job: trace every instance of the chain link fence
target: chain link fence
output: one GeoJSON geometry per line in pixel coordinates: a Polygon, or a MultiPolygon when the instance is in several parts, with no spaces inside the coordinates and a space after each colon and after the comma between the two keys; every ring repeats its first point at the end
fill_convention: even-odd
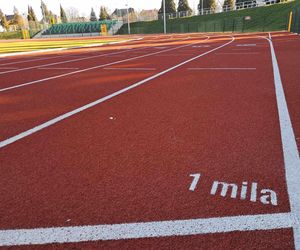
{"type": "Polygon", "coordinates": [[[300,7],[297,8],[297,9],[292,12],[292,16],[291,31],[292,32],[300,34],[300,7]]]}

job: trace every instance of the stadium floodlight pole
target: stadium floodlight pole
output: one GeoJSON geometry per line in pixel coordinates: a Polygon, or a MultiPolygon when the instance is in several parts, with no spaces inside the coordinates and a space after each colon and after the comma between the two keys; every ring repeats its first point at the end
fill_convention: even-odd
{"type": "Polygon", "coordinates": [[[126,4],[127,10],[127,16],[128,30],[128,34],[130,35],[131,34],[130,27],[129,13],[129,8],[128,4],[126,4]]]}
{"type": "Polygon", "coordinates": [[[201,15],[205,14],[203,12],[203,0],[201,0],[201,15]]]}
{"type": "Polygon", "coordinates": [[[167,32],[166,23],[166,7],[165,0],[163,0],[163,12],[164,26],[164,34],[168,33],[167,32]]]}

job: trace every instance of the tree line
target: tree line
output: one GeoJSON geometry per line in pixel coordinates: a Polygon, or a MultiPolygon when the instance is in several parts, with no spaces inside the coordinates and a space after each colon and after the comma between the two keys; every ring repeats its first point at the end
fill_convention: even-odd
{"type": "MultiPolygon", "coordinates": [[[[55,24],[59,22],[59,18],[62,23],[78,21],[80,17],[77,9],[72,7],[68,9],[68,15],[64,8],[60,4],[60,12],[59,16],[53,13],[42,0],[40,6],[42,14],[42,19],[39,21],[32,6],[28,5],[27,16],[27,20],[30,26],[34,25],[35,26],[39,24],[55,24]]],[[[13,18],[10,17],[8,21],[8,16],[3,13],[0,8],[0,25],[5,29],[3,30],[9,31],[9,28],[12,24],[20,29],[24,28],[25,22],[24,17],[21,15],[16,7],[14,7],[13,18]]],[[[107,20],[111,19],[107,11],[106,7],[102,6],[100,8],[98,18],[93,8],[92,9],[90,15],[90,21],[100,21],[107,20]]]]}
{"type": "MultiPolygon", "coordinates": [[[[192,10],[189,5],[188,0],[179,0],[177,10],[176,8],[175,1],[173,0],[165,0],[165,5],[166,13],[171,14],[171,13],[182,12],[188,12],[190,15],[192,12],[192,10]]],[[[198,10],[200,14],[202,9],[210,9],[213,11],[216,9],[218,0],[200,0],[198,6],[198,10]]],[[[236,2],[237,3],[248,1],[246,0],[225,0],[223,6],[223,8],[228,7],[226,8],[234,9],[233,8],[236,2]]],[[[161,4],[161,8],[160,8],[158,13],[161,14],[163,13],[163,0],[162,0],[161,4]]]]}

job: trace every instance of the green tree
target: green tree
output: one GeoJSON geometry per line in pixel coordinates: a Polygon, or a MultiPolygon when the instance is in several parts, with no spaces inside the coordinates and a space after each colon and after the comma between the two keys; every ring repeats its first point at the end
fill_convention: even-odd
{"type": "Polygon", "coordinates": [[[209,1],[210,7],[210,8],[214,13],[217,7],[217,1],[215,0],[211,0],[209,1]]]}
{"type": "Polygon", "coordinates": [[[32,7],[30,6],[28,6],[28,13],[27,17],[28,21],[31,21],[36,22],[37,20],[37,18],[32,7]]]}
{"type": "Polygon", "coordinates": [[[50,21],[50,13],[46,5],[42,0],[41,3],[41,7],[43,18],[43,22],[49,23],[50,21]]]}
{"type": "Polygon", "coordinates": [[[216,0],[200,0],[198,6],[198,10],[200,14],[202,10],[202,6],[201,4],[203,1],[203,9],[209,9],[214,12],[217,6],[217,4],[216,0]]]}
{"type": "Polygon", "coordinates": [[[19,13],[18,9],[14,6],[14,12],[13,10],[14,14],[13,21],[12,21],[15,26],[16,24],[19,28],[20,29],[24,28],[24,20],[23,18],[19,13]]]}
{"type": "Polygon", "coordinates": [[[192,10],[189,5],[188,0],[179,0],[178,5],[177,11],[180,12],[188,12],[190,15],[192,12],[192,10]]]}
{"type": "Polygon", "coordinates": [[[93,7],[91,10],[90,19],[91,22],[97,21],[97,18],[94,9],[93,11],[93,7]]]}
{"type": "Polygon", "coordinates": [[[60,16],[62,23],[67,23],[68,21],[65,11],[61,5],[60,6],[60,16]]]}
{"type": "Polygon", "coordinates": [[[100,14],[99,19],[100,21],[109,19],[109,16],[105,7],[101,7],[100,10],[100,14]]]}
{"type": "MultiPolygon", "coordinates": [[[[174,0],[165,0],[165,5],[166,13],[176,13],[176,8],[174,0]]],[[[164,13],[163,12],[163,0],[162,0],[161,7],[158,12],[160,14],[164,13]]]]}
{"type": "Polygon", "coordinates": [[[223,9],[224,11],[229,10],[233,10],[235,5],[235,0],[225,0],[223,5],[223,9]]]}
{"type": "Polygon", "coordinates": [[[0,10],[0,24],[7,32],[9,28],[9,23],[6,18],[5,14],[3,13],[1,9],[0,10]]]}

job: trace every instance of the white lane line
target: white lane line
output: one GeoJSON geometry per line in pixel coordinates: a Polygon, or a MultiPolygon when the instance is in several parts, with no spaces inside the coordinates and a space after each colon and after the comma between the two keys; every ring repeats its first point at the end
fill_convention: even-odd
{"type": "MultiPolygon", "coordinates": [[[[81,58],[77,58],[69,60],[56,62],[52,63],[49,63],[41,65],[37,65],[25,68],[12,70],[3,72],[0,72],[0,75],[16,72],[28,70],[37,68],[42,67],[57,65],[62,64],[73,62],[81,61],[86,60],[90,60],[90,59],[102,57],[107,56],[120,54],[128,52],[128,50],[123,50],[125,51],[120,51],[116,52],[103,54],[91,56],[86,56],[81,58]]],[[[132,49],[132,51],[135,50],[139,50],[144,49],[146,48],[134,48],[136,49],[132,49]]],[[[84,54],[86,54],[85,52],[84,54]]]]}
{"type": "Polygon", "coordinates": [[[152,71],[157,69],[155,68],[126,68],[118,67],[120,68],[114,67],[112,68],[104,68],[104,70],[135,70],[133,71],[137,70],[136,71],[142,70],[142,71],[144,70],[148,71],[146,70],[152,71]]]}
{"type": "Polygon", "coordinates": [[[115,224],[109,224],[89,226],[61,227],[27,229],[5,230],[0,230],[0,246],[40,245],[44,244],[63,243],[73,243],[106,240],[117,240],[173,236],[196,235],[203,234],[222,233],[240,231],[271,230],[276,229],[291,228],[295,223],[293,216],[289,213],[278,213],[276,214],[250,215],[207,218],[184,220],[156,221],[150,222],[115,224]]]}
{"type": "Polygon", "coordinates": [[[77,70],[80,68],[53,68],[49,67],[51,68],[37,68],[40,70],[77,70]]]}
{"type": "Polygon", "coordinates": [[[257,45],[255,44],[239,44],[235,46],[239,47],[253,47],[257,45]]]}
{"type": "Polygon", "coordinates": [[[215,53],[218,55],[249,55],[253,54],[253,55],[257,54],[261,54],[257,52],[227,52],[229,53],[223,52],[225,53],[215,53]]]}
{"type": "Polygon", "coordinates": [[[66,113],[48,121],[37,126],[33,128],[23,132],[15,136],[9,138],[3,141],[0,141],[0,148],[2,148],[17,141],[22,139],[35,133],[41,130],[53,125],[74,115],[95,106],[103,102],[121,94],[139,86],[171,71],[188,63],[222,48],[230,44],[234,41],[234,36],[230,41],[222,45],[203,53],[199,55],[182,62],[174,66],[167,69],[147,78],[127,87],[113,93],[107,96],[101,98],[95,101],[78,108],[72,111],[66,113]]]}
{"type": "Polygon", "coordinates": [[[4,70],[13,69],[19,69],[16,67],[0,67],[0,70],[4,70]]]}
{"type": "Polygon", "coordinates": [[[6,63],[0,64],[0,66],[10,65],[24,63],[28,62],[39,61],[53,59],[64,57],[69,57],[66,55],[64,56],[62,55],[58,56],[48,57],[44,58],[46,57],[36,59],[32,59],[28,60],[18,61],[6,63]]]}
{"type": "Polygon", "coordinates": [[[272,40],[264,37],[269,43],[271,52],[274,77],[275,90],[280,126],[282,145],[287,184],[290,203],[291,211],[296,218],[297,224],[293,226],[294,233],[295,249],[300,250],[300,159],[295,136],[286,100],[281,78],[278,64],[272,40]]]}
{"type": "Polygon", "coordinates": [[[256,70],[256,68],[189,68],[186,70],[256,70]]]}
{"type": "Polygon", "coordinates": [[[193,46],[193,48],[200,48],[205,47],[203,48],[210,47],[210,45],[199,45],[197,46],[193,46]]]}
{"type": "MultiPolygon", "coordinates": [[[[61,78],[67,76],[76,74],[96,69],[101,68],[112,65],[118,64],[124,62],[131,61],[137,59],[143,58],[154,55],[164,53],[170,51],[175,50],[195,44],[200,43],[209,39],[208,37],[202,41],[198,41],[194,43],[171,48],[166,50],[151,53],[144,55],[134,57],[105,64],[92,67],[76,71],[63,74],[37,80],[9,87],[0,89],[0,92],[4,92],[10,90],[27,86],[34,84],[43,82],[54,79],[61,78]]],[[[125,53],[123,52],[117,52],[120,53],[125,53]]],[[[139,49],[143,49],[145,48],[141,48],[139,49]]]]}
{"type": "Polygon", "coordinates": [[[174,54],[164,55],[160,55],[165,57],[176,56],[191,56],[195,54],[189,53],[190,54],[184,53],[177,53],[179,54],[174,54]]]}

